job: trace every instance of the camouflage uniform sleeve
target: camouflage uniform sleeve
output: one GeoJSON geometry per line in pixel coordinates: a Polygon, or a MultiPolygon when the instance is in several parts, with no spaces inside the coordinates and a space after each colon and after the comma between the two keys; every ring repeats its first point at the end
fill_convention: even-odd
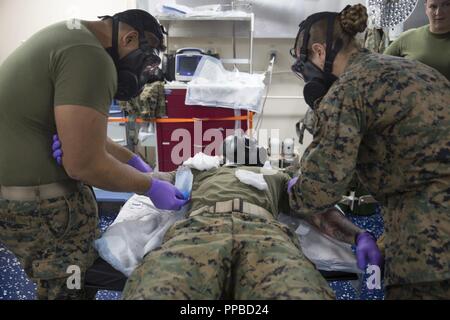
{"type": "Polygon", "coordinates": [[[319,118],[319,127],[312,143],[306,150],[301,162],[301,174],[297,182],[293,187],[289,200],[291,208],[295,213],[306,216],[321,212],[335,205],[346,191],[354,175],[359,146],[366,126],[363,97],[360,95],[357,84],[351,81],[338,81],[330,90],[318,107],[316,114],[319,118]]]}

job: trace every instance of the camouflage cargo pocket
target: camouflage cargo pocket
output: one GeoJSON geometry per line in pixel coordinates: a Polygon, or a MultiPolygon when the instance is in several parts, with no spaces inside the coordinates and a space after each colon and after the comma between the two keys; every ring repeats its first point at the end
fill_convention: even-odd
{"type": "Polygon", "coordinates": [[[68,202],[65,197],[61,197],[56,199],[45,200],[41,205],[41,215],[43,222],[55,239],[59,239],[63,238],[71,228],[74,213],[68,202]]]}
{"type": "Polygon", "coordinates": [[[282,231],[281,235],[286,238],[287,241],[291,242],[291,244],[301,250],[301,248],[298,236],[289,226],[282,223],[274,220],[275,221],[270,221],[267,223],[279,229],[282,231]]]}
{"type": "Polygon", "coordinates": [[[61,278],[65,278],[69,276],[69,273],[67,273],[68,268],[70,265],[69,263],[65,263],[63,259],[57,259],[49,260],[44,259],[42,260],[34,260],[32,263],[33,273],[33,277],[37,279],[44,280],[57,279],[61,278]]]}

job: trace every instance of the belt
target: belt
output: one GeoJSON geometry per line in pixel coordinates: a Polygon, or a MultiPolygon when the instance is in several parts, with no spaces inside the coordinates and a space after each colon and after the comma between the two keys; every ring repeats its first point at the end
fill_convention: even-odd
{"type": "Polygon", "coordinates": [[[274,219],[273,214],[263,208],[248,202],[244,201],[238,198],[231,200],[222,202],[218,202],[212,206],[204,206],[191,212],[190,217],[202,214],[202,213],[207,212],[215,214],[216,213],[226,213],[237,212],[246,213],[265,218],[266,219],[274,219]]]}
{"type": "Polygon", "coordinates": [[[61,197],[75,192],[81,190],[83,184],[79,182],[69,181],[43,185],[27,187],[10,187],[0,186],[0,199],[12,201],[36,201],[45,200],[53,198],[61,197]]]}

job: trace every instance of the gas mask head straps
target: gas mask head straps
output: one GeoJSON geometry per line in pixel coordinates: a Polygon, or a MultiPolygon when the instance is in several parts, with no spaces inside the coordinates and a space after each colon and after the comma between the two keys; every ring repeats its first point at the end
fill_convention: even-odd
{"type": "Polygon", "coordinates": [[[164,30],[157,20],[147,12],[142,10],[129,10],[112,16],[108,16],[98,17],[104,19],[112,18],[112,48],[107,50],[115,63],[118,74],[118,87],[115,98],[126,101],[139,95],[146,83],[155,78],[154,76],[156,68],[160,63],[159,50],[164,50],[164,30]],[[139,48],[131,52],[123,58],[119,57],[118,45],[119,37],[119,27],[120,21],[132,27],[138,32],[139,40],[139,48]],[[152,34],[155,41],[151,44],[147,38],[145,32],[152,34]]]}
{"type": "Polygon", "coordinates": [[[292,67],[293,72],[305,81],[304,92],[304,96],[307,103],[313,109],[316,102],[326,94],[337,77],[333,75],[333,64],[336,57],[343,45],[343,41],[339,38],[334,41],[333,37],[335,20],[339,15],[339,13],[331,12],[322,12],[311,15],[299,25],[299,30],[294,47],[291,51],[291,55],[297,60],[292,67]],[[326,55],[323,71],[308,59],[308,45],[311,39],[310,30],[314,24],[325,19],[327,23],[326,38],[326,55]],[[303,39],[299,54],[297,55],[300,37],[303,32],[303,39]]]}
{"type": "Polygon", "coordinates": [[[139,35],[139,46],[141,50],[149,54],[159,55],[159,52],[165,50],[164,44],[164,34],[167,34],[164,28],[155,18],[145,11],[139,10],[129,10],[124,12],[116,14],[113,16],[99,16],[100,19],[112,19],[112,51],[110,53],[116,65],[120,59],[118,52],[119,22],[122,22],[127,24],[135,29],[139,35]],[[158,40],[158,47],[153,47],[149,44],[145,35],[145,31],[154,35],[158,40]],[[144,19],[147,22],[143,22],[144,19]]]}
{"type": "Polygon", "coordinates": [[[112,16],[113,21],[112,26],[112,50],[111,52],[113,60],[117,67],[120,57],[119,59],[118,46],[119,26],[119,20],[117,16],[113,17],[112,16]]]}
{"type": "Polygon", "coordinates": [[[300,55],[297,57],[295,52],[295,56],[298,64],[303,65],[308,61],[308,46],[310,39],[310,31],[312,26],[317,22],[327,18],[326,52],[326,58],[324,68],[324,73],[332,74],[333,63],[337,54],[341,49],[343,44],[342,39],[338,38],[333,47],[333,39],[334,27],[335,19],[338,17],[339,13],[331,12],[320,12],[322,13],[317,13],[310,16],[299,25],[299,30],[296,41],[295,46],[292,50],[296,50],[298,45],[298,39],[303,31],[303,40],[302,45],[300,49],[300,55]]]}

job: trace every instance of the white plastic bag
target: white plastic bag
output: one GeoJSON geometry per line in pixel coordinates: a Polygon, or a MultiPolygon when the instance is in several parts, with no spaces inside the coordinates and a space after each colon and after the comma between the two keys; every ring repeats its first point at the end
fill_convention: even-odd
{"type": "Polygon", "coordinates": [[[301,220],[296,232],[298,234],[302,251],[308,259],[312,261],[316,265],[317,269],[327,271],[337,271],[355,273],[363,273],[357,266],[356,258],[351,249],[351,245],[331,238],[326,235],[319,232],[305,221],[301,220]]]}
{"type": "MultiPolygon", "coordinates": [[[[145,196],[134,195],[124,205],[114,222],[106,231],[101,238],[95,241],[94,245],[100,256],[112,266],[129,277],[145,255],[151,251],[161,246],[164,236],[167,231],[175,222],[184,218],[189,208],[189,204],[185,205],[180,211],[169,211],[157,209],[149,198],[145,196]]],[[[192,189],[192,174],[189,168],[185,167],[181,167],[175,183],[185,195],[189,196],[192,189]]]]}
{"type": "Polygon", "coordinates": [[[183,194],[184,198],[185,199],[189,199],[192,188],[193,182],[193,175],[190,168],[186,166],[182,166],[177,169],[175,187],[183,194]]]}
{"type": "Polygon", "coordinates": [[[259,113],[261,112],[262,102],[265,86],[264,82],[265,74],[255,74],[243,73],[236,70],[231,72],[224,69],[220,60],[209,56],[204,56],[200,61],[192,80],[188,83],[185,104],[188,105],[196,105],[250,110],[259,113]]]}

